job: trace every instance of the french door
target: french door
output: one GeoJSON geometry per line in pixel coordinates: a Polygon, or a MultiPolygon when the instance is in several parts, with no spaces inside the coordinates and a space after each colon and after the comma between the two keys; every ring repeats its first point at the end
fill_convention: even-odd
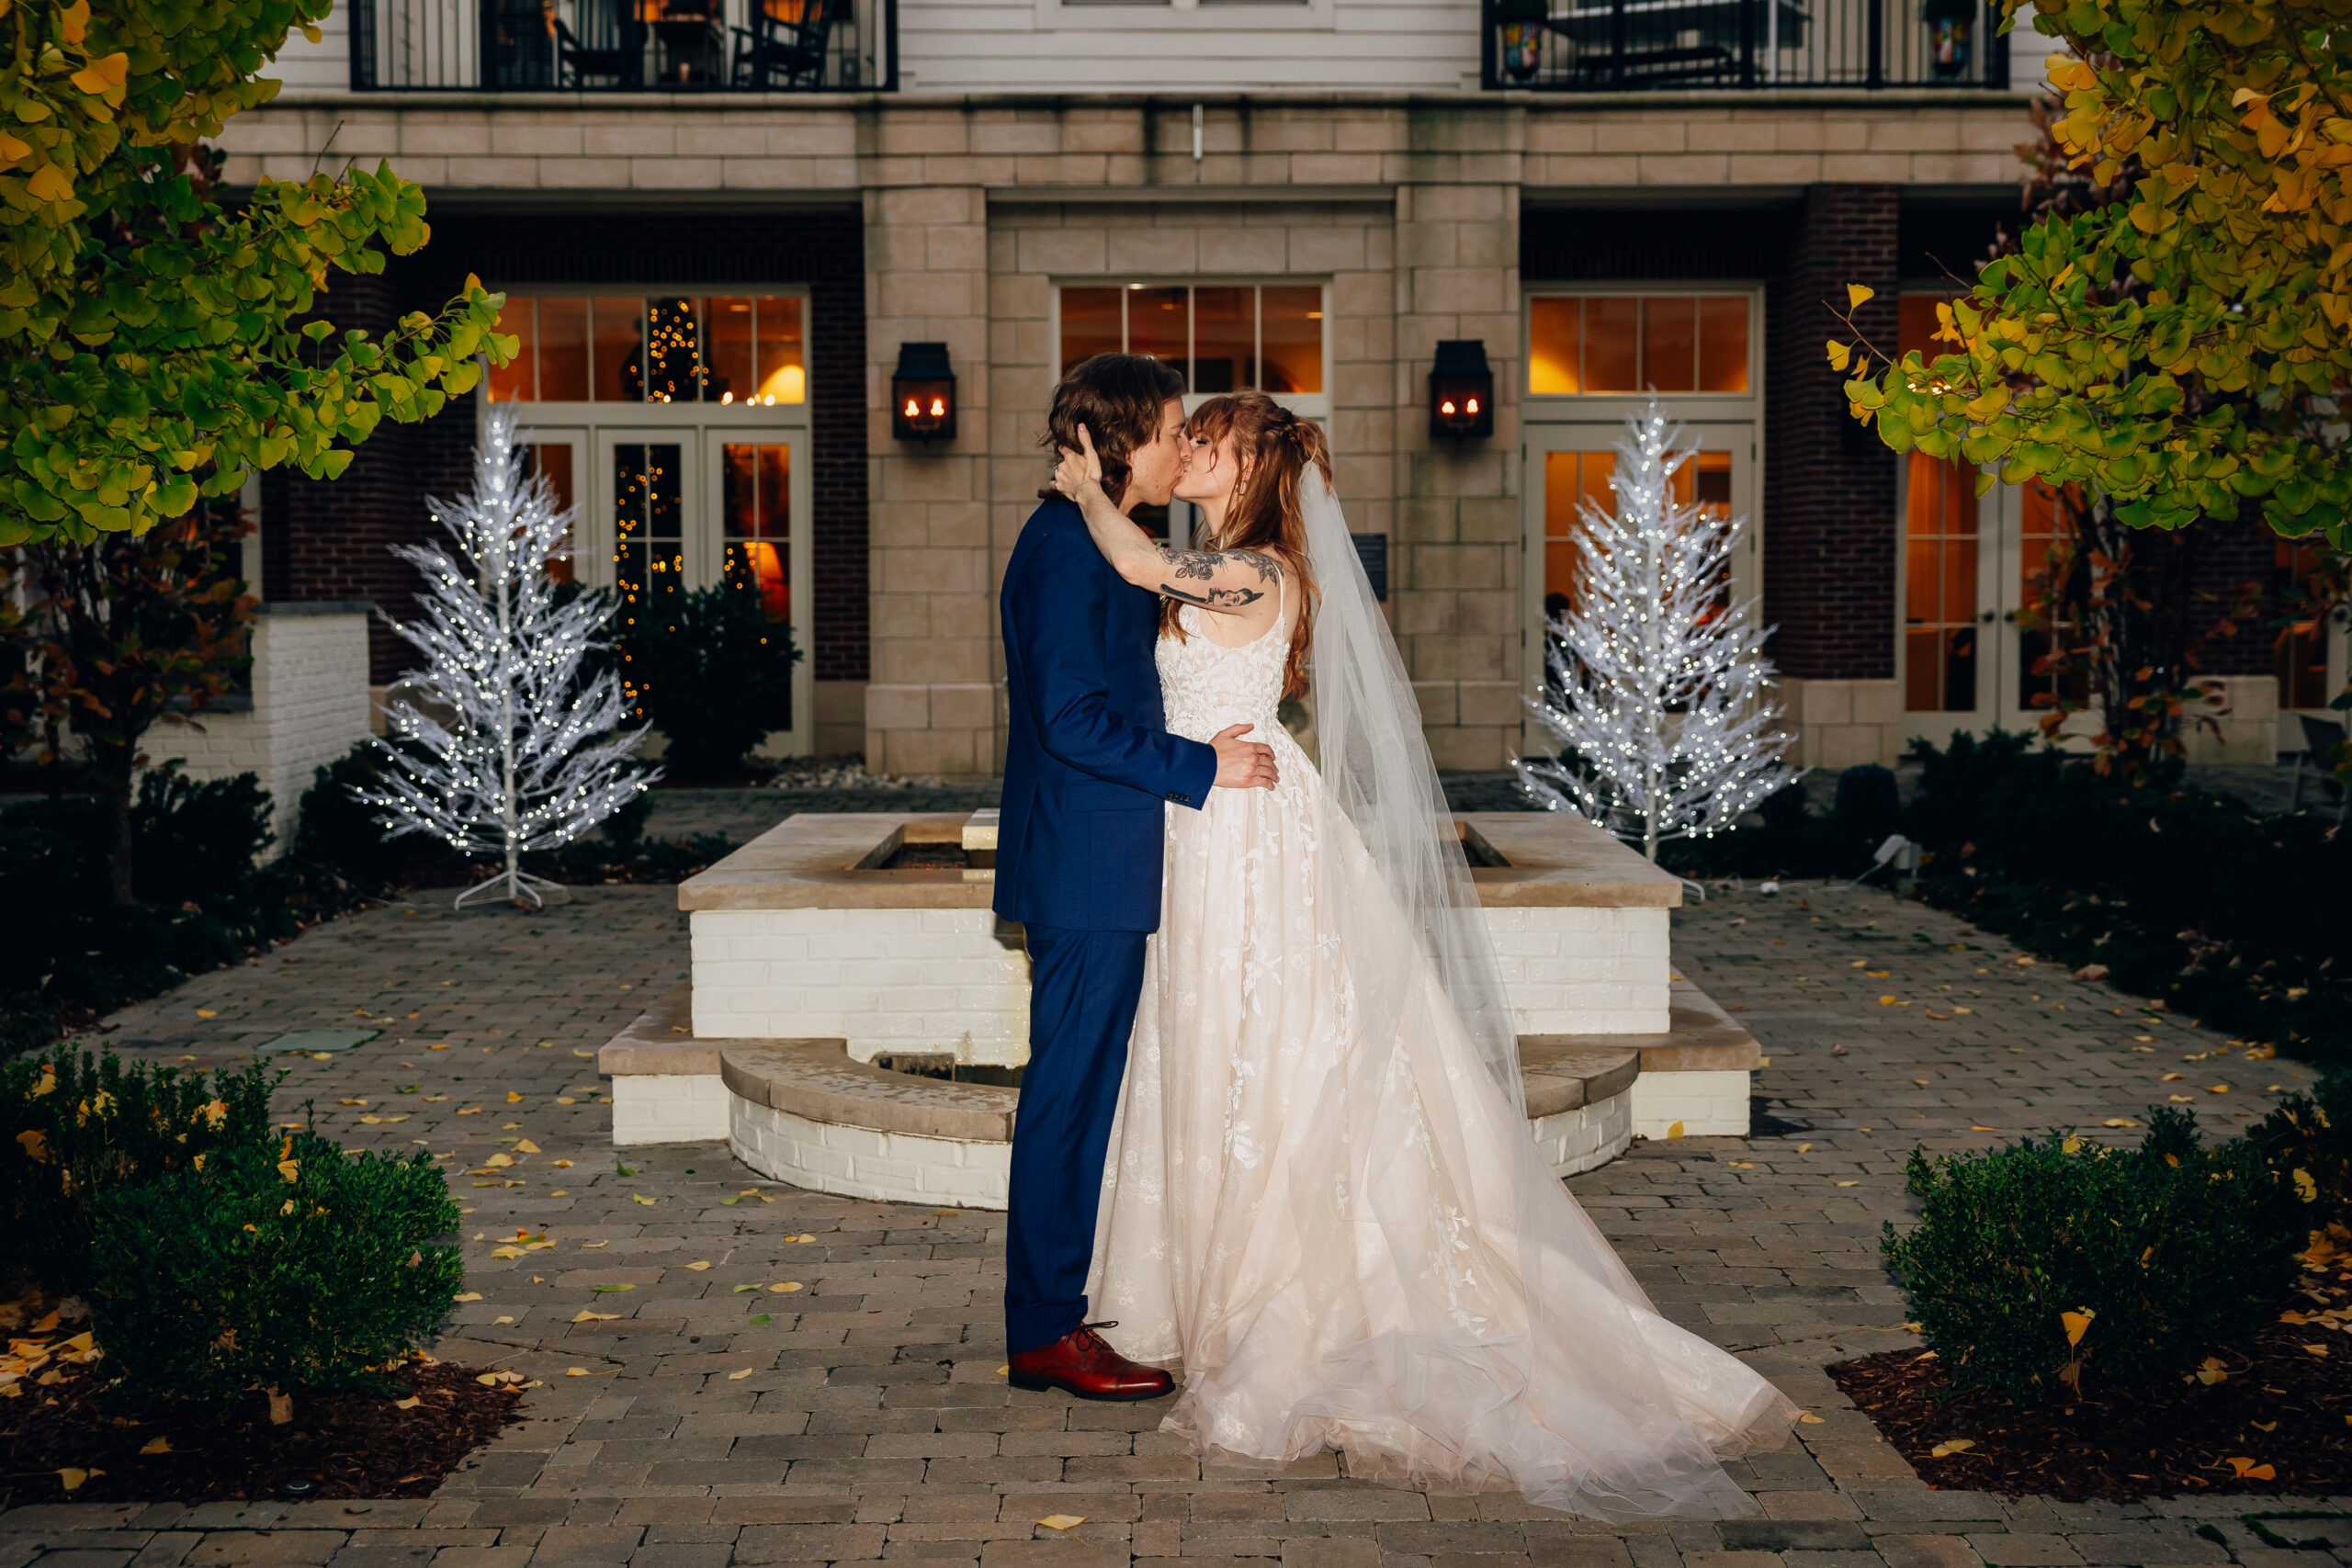
{"type": "Polygon", "coordinates": [[[526,426],[518,434],[535,468],[548,474],[560,499],[575,507],[571,559],[555,570],[588,585],[615,591],[618,604],[613,631],[617,637],[662,615],[681,592],[726,581],[756,594],[769,613],[788,625],[802,657],[796,666],[790,728],[771,738],[767,750],[805,755],[813,740],[810,482],[805,427],[738,425],[715,430],[697,423],[584,425],[551,422],[526,426]]]}

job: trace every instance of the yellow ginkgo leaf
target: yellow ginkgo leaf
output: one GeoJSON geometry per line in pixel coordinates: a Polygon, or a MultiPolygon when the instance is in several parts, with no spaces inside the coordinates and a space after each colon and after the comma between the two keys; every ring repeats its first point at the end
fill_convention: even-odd
{"type": "Polygon", "coordinates": [[[1856,284],[1848,284],[1847,288],[1849,303],[1849,310],[1857,309],[1874,297],[1874,290],[1867,287],[1856,284]]]}
{"type": "Polygon", "coordinates": [[[571,1321],[575,1324],[588,1322],[615,1320],[619,1314],[596,1313],[583,1308],[571,1321]]]}
{"type": "Polygon", "coordinates": [[[491,1168],[510,1168],[514,1163],[511,1156],[502,1152],[491,1155],[485,1162],[485,1166],[491,1168]]]}
{"type": "Polygon", "coordinates": [[[805,1287],[799,1281],[787,1281],[768,1286],[769,1291],[774,1293],[788,1293],[799,1292],[805,1287]]]}
{"type": "Polygon", "coordinates": [[[652,1200],[632,1192],[631,1196],[632,1201],[644,1206],[654,1206],[657,1201],[652,1200]]]}
{"type": "Polygon", "coordinates": [[[542,1152],[537,1145],[528,1139],[518,1141],[514,1152],[534,1154],[542,1152]]]}
{"type": "Polygon", "coordinates": [[[173,1452],[167,1438],[161,1435],[149,1440],[139,1451],[143,1456],[160,1455],[173,1452]]]}
{"type": "Polygon", "coordinates": [[[727,1377],[729,1381],[740,1381],[752,1375],[755,1369],[752,1368],[746,1368],[740,1371],[728,1373],[727,1377]]]}
{"type": "Polygon", "coordinates": [[[579,1377],[592,1375],[589,1369],[576,1366],[566,1368],[565,1377],[579,1377]]]}
{"type": "Polygon", "coordinates": [[[524,1098],[518,1091],[509,1090],[506,1097],[507,1102],[511,1104],[519,1103],[524,1098]]]}
{"type": "Polygon", "coordinates": [[[2251,1479],[2267,1480],[2275,1479],[2275,1467],[2267,1463],[2258,1463],[2248,1457],[2232,1457],[2226,1461],[2238,1479],[2251,1479]]]}
{"type": "Polygon", "coordinates": [[[2069,1347],[2079,1346],[2096,1314],[2093,1309],[2086,1307],[2077,1311],[2062,1312],[2061,1317],[2069,1347]]]}
{"type": "Polygon", "coordinates": [[[2308,1202],[2316,1201],[2318,1194],[2317,1185],[2311,1173],[2304,1169],[2297,1168],[2291,1174],[2294,1186],[2302,1201],[2308,1202]]]}
{"type": "Polygon", "coordinates": [[[90,1479],[106,1473],[101,1470],[87,1470],[73,1467],[64,1467],[56,1471],[64,1491],[70,1493],[77,1490],[90,1479]]]}
{"type": "Polygon", "coordinates": [[[1072,1516],[1065,1514],[1053,1514],[1035,1520],[1037,1525],[1058,1531],[1066,1531],[1088,1521],[1089,1516],[1072,1516]]]}
{"type": "Polygon", "coordinates": [[[1835,339],[1828,339],[1826,344],[1828,362],[1833,369],[1842,371],[1848,369],[1851,357],[1851,352],[1848,344],[1835,339]]]}
{"type": "Polygon", "coordinates": [[[698,1260],[684,1264],[683,1267],[690,1270],[698,1271],[706,1271],[713,1266],[708,1260],[698,1260]]]}
{"type": "Polygon", "coordinates": [[[1814,1425],[1826,1424],[1826,1419],[1810,1411],[1800,1411],[1797,1419],[1802,1424],[1814,1425]]]}
{"type": "Polygon", "coordinates": [[[414,1395],[394,1402],[394,1408],[404,1410],[417,1408],[423,1404],[421,1397],[414,1395]]]}
{"type": "Polygon", "coordinates": [[[481,1293],[475,1292],[469,1292],[456,1295],[452,1298],[454,1302],[460,1303],[478,1302],[483,1299],[481,1293]]]}
{"type": "Polygon", "coordinates": [[[1976,1446],[1973,1439],[1954,1438],[1937,1444],[1930,1450],[1931,1457],[1947,1457],[1955,1453],[1964,1452],[1976,1446]]]}
{"type": "Polygon", "coordinates": [[[494,1248],[491,1254],[493,1258],[507,1259],[520,1258],[526,1255],[523,1249],[510,1244],[494,1248]]]}
{"type": "Polygon", "coordinates": [[[1679,1120],[1669,1125],[1665,1134],[1668,1139],[1679,1139],[1685,1135],[1685,1123],[1679,1120]]]}
{"type": "Polygon", "coordinates": [[[66,7],[59,13],[60,28],[64,42],[69,46],[78,46],[84,42],[91,17],[89,0],[74,0],[74,4],[66,7]]]}

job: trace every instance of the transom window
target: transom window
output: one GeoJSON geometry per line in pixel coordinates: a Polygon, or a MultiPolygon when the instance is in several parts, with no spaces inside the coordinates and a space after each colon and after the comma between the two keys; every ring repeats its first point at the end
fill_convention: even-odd
{"type": "Polygon", "coordinates": [[[768,407],[805,404],[807,396],[803,299],[791,296],[594,296],[509,293],[497,327],[521,340],[517,357],[488,377],[492,401],[692,403],[768,407]]]}
{"type": "Polygon", "coordinates": [[[1304,414],[1325,412],[1325,289],[1320,284],[1138,284],[1065,286],[1058,290],[1059,374],[1100,352],[1147,354],[1169,362],[1183,377],[1188,395],[1198,397],[1253,389],[1277,396],[1304,414]]]}
{"type": "Polygon", "coordinates": [[[1534,396],[1622,395],[1631,393],[1745,395],[1750,391],[1750,298],[1747,295],[1679,295],[1588,294],[1530,297],[1529,307],[1528,391],[1534,396]]]}

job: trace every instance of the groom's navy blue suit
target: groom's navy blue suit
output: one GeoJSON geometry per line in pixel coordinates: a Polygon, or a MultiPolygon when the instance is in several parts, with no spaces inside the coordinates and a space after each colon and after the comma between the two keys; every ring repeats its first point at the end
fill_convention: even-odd
{"type": "Polygon", "coordinates": [[[993,906],[1001,918],[1024,923],[1032,963],[1031,1053],[1022,1085],[1011,1160],[1006,1304],[1008,1351],[1049,1346],[1082,1323],[1103,1161],[1141,986],[1145,937],[1159,924],[1164,801],[1196,809],[1204,804],[1217,770],[1212,747],[1166,733],[1155,662],[1158,596],[1118,579],[1101,556],[1075,503],[1050,500],[1031,516],[1012,551],[1001,598],[1010,716],[993,906]]]}

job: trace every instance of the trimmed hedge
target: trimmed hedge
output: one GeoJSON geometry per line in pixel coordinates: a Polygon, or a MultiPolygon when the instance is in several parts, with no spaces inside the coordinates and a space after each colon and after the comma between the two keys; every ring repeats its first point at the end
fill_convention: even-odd
{"type": "Polygon", "coordinates": [[[96,1338],[107,1351],[110,1401],[131,1412],[191,1402],[227,1407],[260,1390],[272,1394],[272,1419],[286,1420],[300,1394],[355,1389],[398,1393],[390,1369],[444,1317],[462,1281],[456,1206],[429,1156],[356,1155],[305,1132],[268,1144],[226,1147],[150,1182],[106,1192],[97,1202],[93,1302],[96,1338]]]}
{"type": "Polygon", "coordinates": [[[2140,1149],[2119,1149],[2064,1133],[1996,1150],[1932,1160],[1915,1149],[1906,1189],[1925,1205],[1917,1226],[1905,1235],[1885,1226],[1882,1250],[1955,1386],[1984,1390],[2030,1406],[2093,1382],[2116,1388],[2184,1371],[2211,1351],[2260,1327],[2294,1281],[2317,1203],[2250,1138],[2205,1146],[2191,1115],[2157,1108],[2140,1149]]]}
{"type": "Polygon", "coordinates": [[[41,1060],[0,1065],[0,1233],[6,1237],[6,1253],[0,1256],[0,1279],[18,1275],[53,1295],[88,1293],[96,1205],[109,1192],[159,1179],[212,1154],[259,1145],[269,1134],[269,1096],[280,1077],[257,1064],[209,1077],[137,1062],[127,1067],[113,1055],[74,1050],[41,1060]]]}

